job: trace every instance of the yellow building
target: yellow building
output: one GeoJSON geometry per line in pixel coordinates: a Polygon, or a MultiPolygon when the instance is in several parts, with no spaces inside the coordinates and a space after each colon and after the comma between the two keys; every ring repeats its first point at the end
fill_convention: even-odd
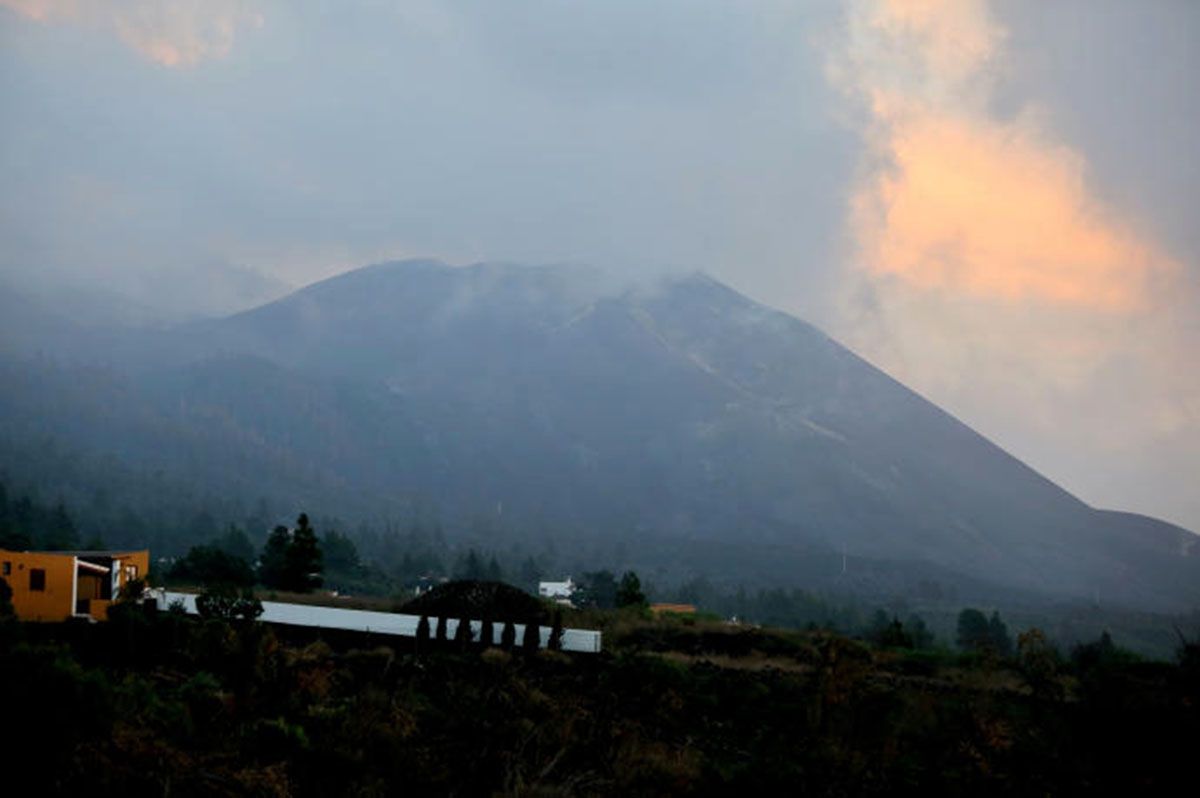
{"type": "Polygon", "coordinates": [[[97,620],[106,620],[108,608],[130,580],[145,577],[149,567],[149,550],[127,551],[17,552],[0,549],[0,575],[12,589],[12,602],[17,618],[29,621],[61,621],[73,617],[90,617],[97,620]]]}

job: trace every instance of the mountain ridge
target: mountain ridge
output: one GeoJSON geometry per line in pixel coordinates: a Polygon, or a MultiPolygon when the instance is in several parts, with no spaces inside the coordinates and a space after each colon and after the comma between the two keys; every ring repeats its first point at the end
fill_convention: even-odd
{"type": "MultiPolygon", "coordinates": [[[[1200,602],[1200,571],[1191,533],[1164,522],[1093,509],[975,431],[802,320],[755,302],[707,276],[692,274],[645,288],[625,288],[587,269],[490,264],[456,267],[423,260],[378,264],[315,283],[268,304],[220,319],[192,323],[160,337],[130,374],[131,390],[190,438],[175,461],[221,462],[203,471],[214,485],[242,459],[315,464],[309,476],[293,468],[280,491],[293,496],[354,497],[359,512],[387,506],[389,492],[424,497],[465,523],[500,506],[507,525],[559,530],[582,539],[650,538],[663,542],[665,566],[689,573],[687,541],[792,547],[798,573],[807,573],[803,558],[843,551],[891,562],[921,562],[1016,589],[1083,598],[1100,591],[1133,604],[1186,610],[1200,602]]],[[[762,554],[755,569],[775,571],[762,554]]]]}

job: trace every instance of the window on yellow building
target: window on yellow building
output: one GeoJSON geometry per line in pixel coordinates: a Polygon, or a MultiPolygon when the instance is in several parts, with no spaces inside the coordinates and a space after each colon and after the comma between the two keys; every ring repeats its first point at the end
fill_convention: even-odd
{"type": "Polygon", "coordinates": [[[2,575],[7,576],[11,574],[11,561],[4,561],[2,564],[2,575]]]}
{"type": "Polygon", "coordinates": [[[45,591],[45,569],[32,568],[29,572],[30,580],[29,590],[33,591],[45,591]]]}

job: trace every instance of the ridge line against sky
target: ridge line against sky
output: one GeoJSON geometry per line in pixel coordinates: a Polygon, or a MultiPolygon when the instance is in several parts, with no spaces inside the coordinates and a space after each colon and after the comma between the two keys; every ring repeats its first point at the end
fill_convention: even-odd
{"type": "Polygon", "coordinates": [[[1160,2],[987,3],[982,0],[863,0],[821,3],[688,1],[495,4],[429,2],[324,4],[302,0],[0,0],[0,97],[8,120],[0,139],[0,268],[19,281],[100,287],[185,314],[250,303],[345,268],[407,255],[434,254],[449,261],[590,262],[637,274],[651,265],[709,272],[750,295],[810,320],[1093,504],[1141,510],[1200,529],[1200,368],[1200,233],[1191,220],[1200,189],[1200,103],[1190,85],[1200,68],[1200,6],[1160,2]]]}

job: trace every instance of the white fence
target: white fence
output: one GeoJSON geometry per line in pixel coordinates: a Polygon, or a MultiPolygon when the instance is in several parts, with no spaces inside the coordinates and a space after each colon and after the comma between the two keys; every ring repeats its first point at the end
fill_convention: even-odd
{"type": "MultiPolygon", "coordinates": [[[[415,638],[420,616],[404,614],[339,608],[279,602],[262,601],[263,613],[259,619],[265,622],[298,626],[347,630],[415,638]]],[[[593,630],[563,629],[562,651],[595,653],[601,651],[601,632],[593,630]]],[[[167,609],[172,603],[180,602],[188,613],[196,614],[195,595],[156,589],[155,594],[161,609],[167,609]]],[[[480,641],[482,620],[470,620],[472,641],[480,641]]],[[[452,640],[460,623],[459,619],[447,618],[447,636],[452,640]]],[[[540,647],[548,646],[551,627],[541,626],[539,630],[540,647]]],[[[504,623],[497,621],[494,625],[494,639],[498,642],[504,623]]],[[[524,624],[515,624],[518,646],[525,632],[524,624]]],[[[429,620],[431,637],[436,627],[437,618],[432,616],[429,620]]]]}

